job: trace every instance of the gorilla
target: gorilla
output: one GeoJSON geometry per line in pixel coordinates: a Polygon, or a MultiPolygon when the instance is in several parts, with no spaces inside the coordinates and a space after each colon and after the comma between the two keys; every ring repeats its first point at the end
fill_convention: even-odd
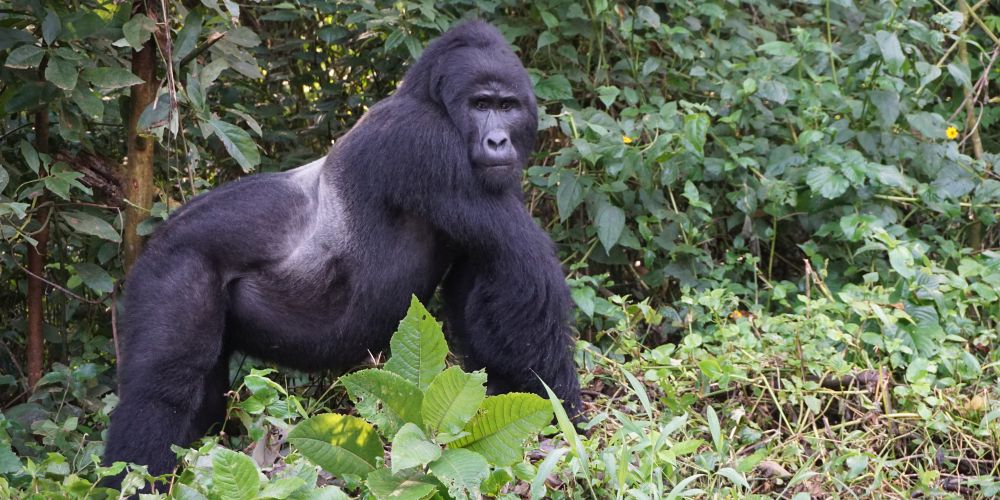
{"type": "Polygon", "coordinates": [[[450,339],[468,368],[487,370],[491,392],[524,391],[545,394],[539,378],[552,387],[571,416],[578,415],[581,403],[568,326],[569,292],[551,241],[524,208],[520,179],[534,146],[538,113],[528,74],[499,31],[484,22],[471,21],[454,28],[432,42],[408,71],[395,93],[372,107],[323,159],[286,172],[255,175],[233,181],[190,201],[160,226],[127,278],[119,362],[120,402],[112,414],[104,462],[124,461],[147,465],[154,476],[170,472],[177,462],[171,444],[188,445],[224,418],[229,355],[236,350],[300,370],[347,370],[385,348],[414,295],[428,302],[440,283],[450,339]]]}

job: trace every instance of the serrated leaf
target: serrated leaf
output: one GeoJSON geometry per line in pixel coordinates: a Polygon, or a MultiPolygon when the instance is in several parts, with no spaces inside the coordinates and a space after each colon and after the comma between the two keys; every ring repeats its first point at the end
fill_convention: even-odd
{"type": "Polygon", "coordinates": [[[888,251],[890,264],[894,270],[902,276],[908,278],[912,277],[915,273],[914,265],[915,263],[912,254],[909,249],[905,246],[900,245],[893,248],[888,251]]]}
{"type": "Polygon", "coordinates": [[[358,417],[329,413],[315,416],[300,423],[289,433],[288,442],[301,452],[308,459],[334,475],[354,474],[363,476],[375,468],[375,459],[383,454],[382,444],[373,426],[358,417]]]}
{"type": "Polygon", "coordinates": [[[144,44],[156,30],[155,22],[145,14],[139,13],[134,16],[122,26],[123,35],[130,46],[136,51],[141,50],[144,44]]]}
{"type": "Polygon", "coordinates": [[[379,500],[387,499],[400,500],[420,500],[430,497],[439,490],[436,485],[432,483],[430,478],[416,471],[405,471],[395,475],[388,469],[382,468],[368,474],[366,484],[370,492],[379,500]]]}
{"type": "Polygon", "coordinates": [[[890,70],[895,71],[901,67],[905,59],[900,43],[895,33],[884,31],[879,31],[874,35],[884,60],[890,70]]]}
{"type": "Polygon", "coordinates": [[[114,289],[114,279],[102,268],[96,264],[88,263],[78,263],[73,266],[77,274],[85,285],[97,292],[102,294],[111,293],[114,289]]]}
{"type": "Polygon", "coordinates": [[[598,96],[600,100],[606,107],[610,107],[615,101],[622,91],[619,88],[614,86],[601,86],[596,89],[598,92],[598,96]]]}
{"type": "Polygon", "coordinates": [[[269,483],[265,485],[264,489],[257,496],[257,498],[281,499],[289,498],[298,490],[306,485],[306,481],[299,477],[284,477],[282,478],[273,480],[269,483]]]}
{"type": "Polygon", "coordinates": [[[956,62],[948,64],[947,68],[949,73],[961,87],[966,88],[971,86],[971,75],[969,67],[965,64],[956,62]]]}
{"type": "Polygon", "coordinates": [[[540,432],[552,420],[552,410],[549,402],[533,394],[519,393],[511,393],[502,395],[487,397],[483,402],[480,410],[466,426],[464,430],[470,434],[448,444],[449,448],[465,448],[483,455],[492,464],[498,466],[512,465],[522,459],[524,451],[523,446],[524,441],[540,432]]]}
{"type": "Polygon", "coordinates": [[[104,220],[96,216],[84,212],[74,211],[60,212],[60,217],[72,228],[79,233],[98,237],[113,242],[121,242],[121,236],[113,226],[104,220]]]}
{"type": "Polygon", "coordinates": [[[806,182],[813,191],[828,199],[834,199],[846,192],[849,186],[848,180],[843,176],[835,172],[830,168],[825,166],[821,166],[810,169],[806,177],[806,182]]]}
{"type": "Polygon", "coordinates": [[[445,367],[445,361],[448,351],[443,332],[440,326],[414,295],[407,313],[390,341],[391,357],[385,366],[386,370],[397,374],[414,383],[422,390],[426,389],[430,383],[445,367]]]}
{"type": "Polygon", "coordinates": [[[898,118],[900,113],[900,102],[899,95],[896,91],[890,90],[875,90],[870,93],[871,101],[878,112],[877,117],[879,125],[883,128],[888,128],[892,126],[898,118]]]}
{"type": "Polygon", "coordinates": [[[232,158],[233,157],[245,172],[251,171],[260,161],[260,156],[257,146],[248,133],[239,127],[229,123],[219,120],[208,120],[209,125],[214,131],[216,136],[222,141],[225,148],[232,158]]]}
{"type": "Polygon", "coordinates": [[[218,450],[212,461],[213,476],[212,491],[223,498],[232,499],[255,499],[259,489],[260,483],[259,473],[252,459],[247,455],[223,448],[218,450]]]}
{"type": "Polygon", "coordinates": [[[82,73],[83,78],[98,87],[107,90],[121,88],[144,83],[142,79],[123,68],[102,67],[100,68],[91,68],[85,69],[82,73]]]}
{"type": "Polygon", "coordinates": [[[551,77],[541,78],[535,86],[535,93],[539,100],[545,101],[564,100],[572,98],[572,88],[570,82],[565,76],[557,74],[551,77]]]}
{"type": "Polygon", "coordinates": [[[340,378],[361,416],[376,425],[386,439],[392,439],[404,424],[411,423],[422,426],[421,409],[423,394],[416,385],[397,374],[386,370],[368,369],[352,373],[340,378]]]}
{"type": "Polygon", "coordinates": [[[919,112],[906,115],[906,118],[911,127],[925,137],[933,139],[944,139],[948,123],[939,114],[930,112],[919,112]]]}
{"type": "Polygon", "coordinates": [[[622,209],[604,200],[597,210],[595,222],[599,239],[606,252],[610,253],[610,251],[619,240],[624,229],[625,221],[625,214],[622,209]]]}
{"type": "Polygon", "coordinates": [[[396,434],[392,442],[391,458],[392,472],[396,473],[407,468],[426,465],[440,458],[442,451],[440,446],[428,440],[425,434],[418,426],[408,422],[396,434]]]}
{"type": "Polygon", "coordinates": [[[444,451],[441,457],[429,465],[432,474],[440,480],[448,489],[449,494],[456,499],[478,499],[480,495],[479,486],[489,475],[489,465],[484,457],[472,451],[465,449],[449,449],[444,451]]]}
{"type": "Polygon", "coordinates": [[[443,432],[453,434],[457,432],[475,415],[486,395],[485,384],[488,376],[483,372],[466,373],[456,366],[447,369],[436,376],[426,389],[422,403],[421,412],[425,428],[432,434],[443,432]]]}
{"type": "Polygon", "coordinates": [[[557,207],[561,222],[567,220],[578,205],[583,201],[584,197],[583,190],[576,176],[571,171],[565,171],[560,174],[559,184],[556,195],[557,207]]]}
{"type": "Polygon", "coordinates": [[[45,79],[61,89],[68,91],[72,91],[76,86],[78,78],[77,66],[72,62],[59,57],[52,57],[48,62],[44,73],[45,79]]]}
{"type": "Polygon", "coordinates": [[[32,45],[22,45],[9,53],[5,62],[6,67],[18,69],[24,69],[35,68],[40,64],[44,54],[44,50],[38,46],[32,45]]]}

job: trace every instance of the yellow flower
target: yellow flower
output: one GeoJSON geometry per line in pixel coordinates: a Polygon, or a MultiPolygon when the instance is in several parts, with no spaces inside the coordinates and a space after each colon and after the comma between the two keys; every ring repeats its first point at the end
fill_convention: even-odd
{"type": "Polygon", "coordinates": [[[622,138],[622,142],[625,144],[631,144],[634,140],[628,136],[627,135],[623,135],[622,138]]]}
{"type": "Polygon", "coordinates": [[[957,128],[951,126],[946,129],[946,135],[948,139],[953,140],[957,138],[959,134],[957,128]]]}

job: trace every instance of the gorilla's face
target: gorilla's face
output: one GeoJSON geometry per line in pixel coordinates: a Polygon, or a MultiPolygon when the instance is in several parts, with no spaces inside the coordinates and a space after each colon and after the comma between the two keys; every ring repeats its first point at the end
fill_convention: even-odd
{"type": "Polygon", "coordinates": [[[522,171],[527,166],[534,144],[537,127],[537,108],[530,80],[519,60],[507,47],[496,47],[459,50],[451,52],[453,63],[442,93],[443,100],[450,116],[466,140],[470,162],[475,175],[489,191],[497,192],[518,187],[522,171]]]}

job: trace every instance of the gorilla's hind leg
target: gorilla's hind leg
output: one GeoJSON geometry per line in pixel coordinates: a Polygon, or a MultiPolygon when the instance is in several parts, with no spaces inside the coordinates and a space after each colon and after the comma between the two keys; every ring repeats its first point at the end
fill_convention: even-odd
{"type": "Polygon", "coordinates": [[[163,252],[151,247],[132,271],[126,290],[121,357],[119,361],[120,401],[112,416],[104,462],[125,461],[147,465],[151,474],[160,475],[170,472],[176,464],[175,454],[169,449],[172,444],[187,446],[223,415],[226,385],[226,356],[223,349],[226,296],[219,275],[207,260],[193,252],[163,252]]]}

